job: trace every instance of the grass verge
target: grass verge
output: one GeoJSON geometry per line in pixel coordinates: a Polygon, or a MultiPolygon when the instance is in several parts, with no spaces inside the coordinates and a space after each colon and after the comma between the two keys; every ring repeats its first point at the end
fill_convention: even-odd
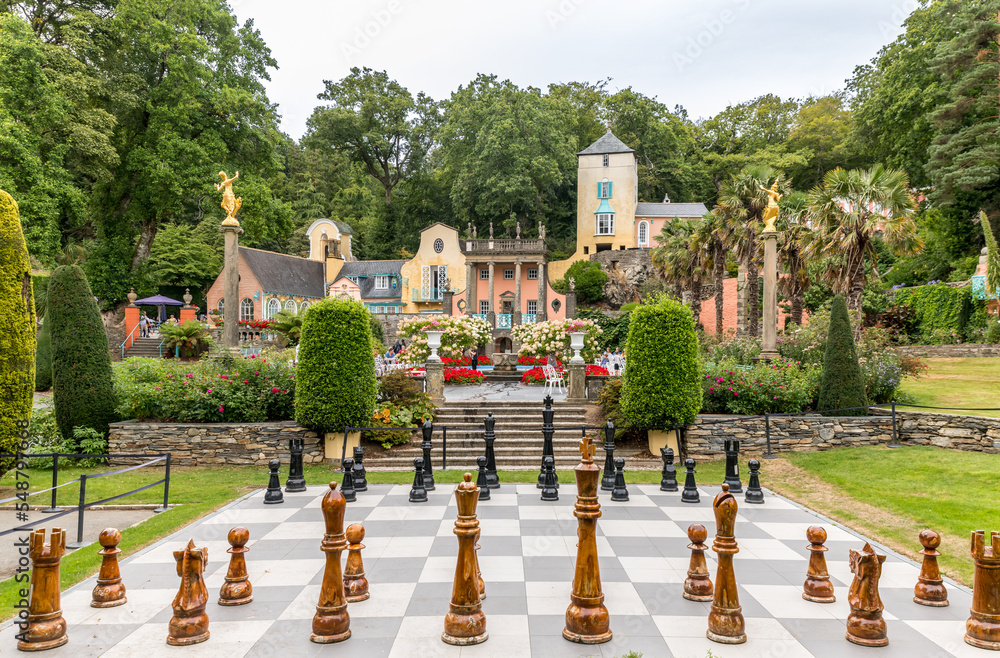
{"type": "MultiPolygon", "coordinates": [[[[996,408],[1000,405],[1000,358],[931,358],[922,360],[931,368],[919,378],[906,378],[900,388],[903,392],[912,395],[916,404],[940,408],[996,408]]],[[[1000,411],[949,411],[941,409],[941,413],[953,413],[993,417],[1000,417],[1000,411]]],[[[935,409],[913,409],[917,411],[935,411],[935,409]]]]}

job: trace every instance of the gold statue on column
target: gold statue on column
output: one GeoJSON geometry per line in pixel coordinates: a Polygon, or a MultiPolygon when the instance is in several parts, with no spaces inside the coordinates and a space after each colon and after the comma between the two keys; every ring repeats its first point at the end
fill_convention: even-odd
{"type": "Polygon", "coordinates": [[[242,197],[236,197],[232,189],[232,183],[239,178],[239,171],[230,179],[224,171],[220,171],[219,175],[223,180],[222,184],[216,182],[215,187],[217,191],[223,191],[223,196],[221,207],[228,213],[222,224],[225,226],[239,226],[239,223],[235,216],[242,204],[242,197]]]}
{"type": "Polygon", "coordinates": [[[760,189],[766,192],[769,198],[768,204],[765,210],[763,218],[765,225],[764,232],[777,232],[774,223],[778,216],[779,212],[778,201],[783,197],[778,191],[778,181],[776,180],[770,189],[760,186],[760,189]]]}

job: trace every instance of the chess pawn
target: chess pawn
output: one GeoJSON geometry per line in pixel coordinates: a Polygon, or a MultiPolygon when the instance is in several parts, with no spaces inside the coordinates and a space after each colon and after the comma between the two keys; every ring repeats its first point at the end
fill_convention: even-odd
{"type": "Polygon", "coordinates": [[[878,584],[885,556],[876,554],[867,542],[861,552],[851,550],[849,556],[849,564],[854,577],[848,593],[848,600],[850,611],[847,621],[846,640],[862,646],[879,647],[888,645],[887,626],[882,614],[884,607],[880,598],[878,584]]]}
{"type": "Polygon", "coordinates": [[[351,637],[350,622],[341,565],[341,554],[348,547],[344,530],[344,521],[346,502],[335,481],[329,484],[330,490],[322,497],[321,508],[325,525],[325,532],[320,548],[326,555],[326,559],[319,598],[312,624],[312,633],[310,639],[313,643],[327,644],[343,641],[351,637]]]}
{"type": "Polygon", "coordinates": [[[409,502],[415,503],[428,502],[428,497],[427,492],[424,486],[424,470],[422,457],[418,457],[413,460],[414,470],[414,478],[409,497],[409,502]]]}
{"type": "Polygon", "coordinates": [[[57,527],[51,530],[49,543],[45,543],[45,529],[36,529],[29,536],[29,555],[31,562],[31,572],[27,628],[18,641],[17,648],[23,651],[39,651],[55,648],[66,644],[68,639],[66,622],[62,615],[60,592],[60,563],[65,551],[66,531],[57,527]]]}
{"type": "Polygon", "coordinates": [[[458,513],[454,530],[459,542],[458,554],[449,611],[445,617],[442,639],[445,643],[462,646],[477,644],[487,641],[486,618],[482,608],[475,543],[479,528],[479,523],[476,516],[476,507],[479,499],[476,485],[472,483],[471,473],[466,473],[455,491],[458,513]]]}
{"type": "Polygon", "coordinates": [[[624,474],[624,458],[614,458],[614,464],[615,472],[613,489],[611,497],[611,501],[624,502],[629,500],[629,494],[626,486],[624,474]]]}
{"type": "Polygon", "coordinates": [[[748,484],[745,495],[745,502],[753,504],[764,504],[764,495],[759,482],[759,478],[760,462],[755,459],[751,459],[748,464],[750,472],[748,484]]]}
{"type": "Polygon", "coordinates": [[[343,474],[342,479],[341,492],[346,502],[355,502],[357,499],[353,478],[354,460],[350,458],[346,458],[343,462],[343,474]]]}
{"type": "Polygon", "coordinates": [[[235,606],[250,603],[253,599],[252,585],[249,581],[245,557],[245,553],[250,550],[245,546],[249,539],[249,530],[243,527],[233,527],[228,534],[228,541],[231,547],[227,552],[231,554],[230,563],[225,577],[225,581],[221,588],[218,604],[222,606],[235,606]]]}
{"type": "Polygon", "coordinates": [[[715,589],[708,620],[707,638],[713,641],[726,644],[740,644],[746,642],[745,622],[739,600],[733,565],[734,555],[739,552],[735,534],[735,520],[738,510],[738,504],[728,485],[723,483],[721,492],[715,497],[713,504],[717,533],[712,547],[718,556],[718,565],[715,583],[715,589]]]}
{"type": "Polygon", "coordinates": [[[346,530],[346,540],[348,544],[348,555],[344,575],[344,584],[346,595],[346,599],[350,604],[366,600],[370,597],[368,581],[365,574],[361,551],[366,547],[362,544],[365,534],[365,528],[360,524],[350,524],[346,530]]]}
{"type": "Polygon", "coordinates": [[[475,536],[475,554],[477,578],[480,596],[480,600],[485,600],[486,596],[484,579],[483,579],[478,558],[478,554],[481,548],[479,541],[481,534],[481,528],[478,528],[475,536]]]}
{"type": "Polygon", "coordinates": [[[91,606],[95,608],[107,608],[121,605],[127,602],[126,591],[121,578],[118,560],[118,554],[122,551],[117,547],[121,540],[121,534],[116,528],[107,528],[100,533],[99,542],[102,547],[98,554],[102,556],[102,562],[96,585],[93,591],[91,606]]]}
{"type": "Polygon", "coordinates": [[[709,573],[704,552],[708,548],[704,543],[708,535],[706,527],[700,524],[691,524],[687,530],[688,537],[691,542],[687,547],[691,550],[691,554],[688,572],[683,587],[683,598],[693,601],[706,602],[713,600],[714,588],[709,573]]]}
{"type": "Polygon", "coordinates": [[[811,526],[806,530],[807,540],[811,543],[808,548],[811,552],[807,569],[807,574],[803,589],[802,598],[808,601],[820,603],[832,603],[836,601],[834,590],[828,571],[825,556],[825,552],[829,549],[824,545],[827,538],[827,532],[822,526],[811,526]]]}
{"type": "Polygon", "coordinates": [[[490,500],[490,489],[488,485],[487,472],[487,457],[480,455],[476,459],[478,470],[476,485],[479,489],[479,500],[490,500]]]}
{"type": "Polygon", "coordinates": [[[685,503],[700,503],[700,495],[695,482],[695,459],[689,458],[684,461],[686,471],[685,482],[681,497],[681,501],[685,503]]]}
{"type": "Polygon", "coordinates": [[[939,533],[929,529],[924,529],[919,534],[919,540],[923,548],[921,552],[924,556],[920,573],[914,591],[914,602],[922,605],[934,607],[944,607],[949,605],[947,590],[941,577],[937,559],[940,553],[936,550],[940,544],[941,540],[939,533]]]}
{"type": "Polygon", "coordinates": [[[1000,533],[993,531],[990,536],[990,543],[987,545],[984,531],[976,531],[972,533],[971,552],[974,562],[973,600],[966,626],[965,642],[976,647],[993,650],[1000,650],[1000,533]]]}
{"type": "Polygon", "coordinates": [[[662,471],[662,477],[660,487],[660,491],[673,492],[678,491],[678,484],[676,478],[676,469],[674,465],[674,452],[672,448],[664,447],[659,450],[664,463],[662,471]]]}
{"type": "Polygon", "coordinates": [[[268,486],[264,496],[264,504],[276,504],[283,503],[283,496],[279,479],[280,460],[276,459],[271,459],[268,464],[270,470],[268,486]]]}
{"type": "Polygon", "coordinates": [[[209,639],[209,618],[206,612],[208,593],[203,576],[208,557],[207,548],[196,548],[192,539],[184,549],[172,552],[176,562],[177,575],[181,577],[181,583],[177,594],[172,603],[173,615],[168,624],[167,645],[184,646],[200,643],[209,639]]]}
{"type": "Polygon", "coordinates": [[[357,446],[353,448],[353,457],[354,461],[353,478],[355,491],[360,492],[367,492],[367,474],[366,469],[363,463],[364,455],[364,451],[363,447],[357,446]]]}
{"type": "Polygon", "coordinates": [[[556,501],[559,499],[557,486],[555,486],[556,480],[555,476],[554,457],[546,455],[543,459],[544,481],[541,496],[541,500],[546,501],[556,501]]]}

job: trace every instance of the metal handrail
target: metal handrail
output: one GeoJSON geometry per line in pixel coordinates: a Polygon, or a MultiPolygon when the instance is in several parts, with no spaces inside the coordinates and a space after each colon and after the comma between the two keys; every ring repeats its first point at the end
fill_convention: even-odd
{"type": "MultiPolygon", "coordinates": [[[[129,341],[129,340],[136,331],[140,326],[138,323],[133,329],[126,337],[122,344],[120,345],[122,353],[122,358],[125,359],[125,350],[126,350],[125,346],[129,341]]],[[[133,342],[134,345],[134,339],[133,342]]]]}

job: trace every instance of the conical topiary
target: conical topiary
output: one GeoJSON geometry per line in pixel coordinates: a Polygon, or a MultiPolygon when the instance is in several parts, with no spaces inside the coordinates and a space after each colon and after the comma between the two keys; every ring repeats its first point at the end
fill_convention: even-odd
{"type": "MultiPolygon", "coordinates": [[[[820,410],[843,409],[868,406],[866,387],[857,355],[845,298],[839,294],[832,301],[830,323],[825,353],[818,405],[820,410]]],[[[867,415],[867,409],[858,409],[851,411],[837,412],[829,415],[867,415]]]]}

